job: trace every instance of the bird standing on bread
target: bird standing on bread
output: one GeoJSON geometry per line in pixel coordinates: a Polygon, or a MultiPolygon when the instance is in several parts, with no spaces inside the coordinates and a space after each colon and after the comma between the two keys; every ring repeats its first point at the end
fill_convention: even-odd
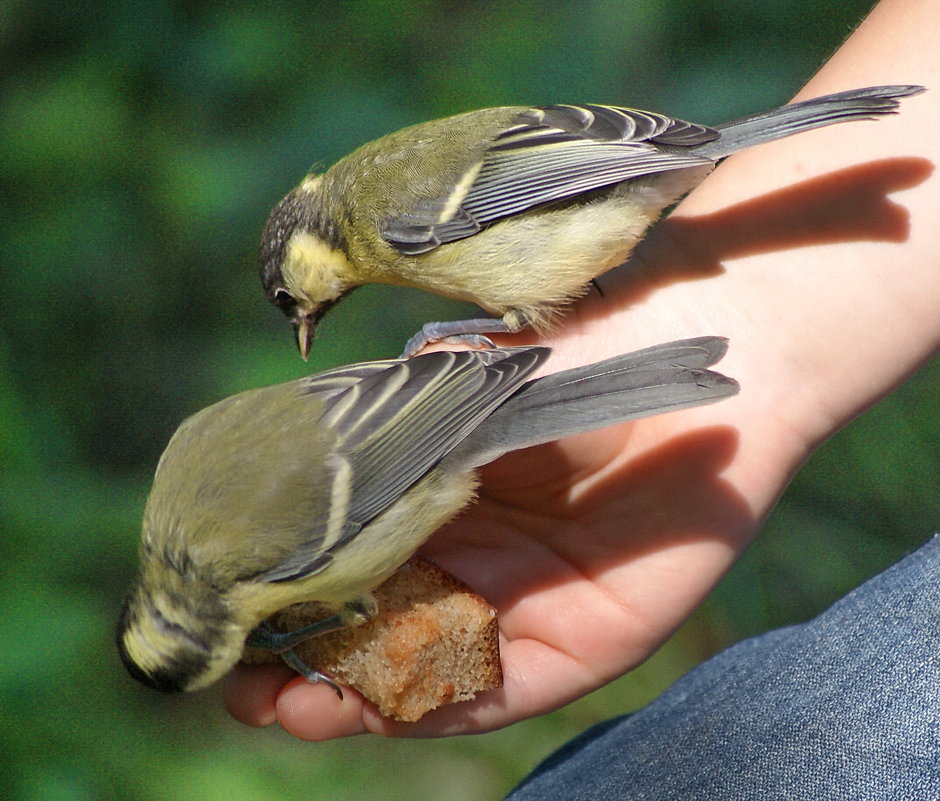
{"type": "Polygon", "coordinates": [[[409,558],[427,538],[474,499],[476,469],[506,452],[645,416],[720,400],[738,392],[736,382],[708,368],[725,353],[725,341],[714,336],[661,345],[533,380],[529,376],[550,354],[544,347],[430,353],[410,359],[352,364],[288,383],[247,391],[216,403],[183,422],[160,459],[142,525],[139,575],[121,613],[117,638],[119,651],[130,672],[145,684],[166,691],[199,689],[222,677],[239,658],[246,643],[281,653],[289,664],[312,679],[323,678],[300,663],[290,648],[307,638],[367,620],[376,612],[371,592],[409,558]],[[262,624],[273,613],[301,601],[318,601],[336,613],[296,632],[278,634],[262,624]]]}
{"type": "Polygon", "coordinates": [[[654,112],[593,104],[489,108],[412,126],[364,145],[320,175],[310,174],[274,208],[264,229],[260,253],[260,273],[266,296],[290,318],[301,354],[306,359],[317,324],[326,312],[356,287],[370,282],[412,286],[454,299],[474,302],[494,317],[426,325],[408,344],[405,355],[411,355],[428,342],[454,337],[472,342],[489,333],[517,331],[527,326],[545,334],[568,303],[579,296],[596,276],[623,262],[663,211],[698,184],[721,159],[739,150],[822,126],[892,114],[902,98],[924,91],[919,86],[882,86],[842,92],[777,108],[713,127],[691,123],[654,112]]]}

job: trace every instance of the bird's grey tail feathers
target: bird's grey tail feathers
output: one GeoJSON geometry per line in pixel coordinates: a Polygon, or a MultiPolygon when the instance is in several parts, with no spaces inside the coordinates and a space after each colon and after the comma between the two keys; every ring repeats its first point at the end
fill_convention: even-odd
{"type": "Polygon", "coordinates": [[[448,457],[465,467],[481,466],[507,452],[650,415],[710,403],[738,393],[738,385],[733,379],[707,369],[724,355],[727,347],[725,338],[710,336],[667,343],[530,381],[491,415],[448,457]]]}
{"type": "Polygon", "coordinates": [[[792,104],[725,123],[715,127],[722,133],[719,138],[696,149],[695,152],[712,159],[718,159],[744,148],[770,141],[815,128],[857,119],[870,119],[895,113],[899,105],[899,99],[926,91],[920,86],[897,85],[872,87],[836,93],[792,104]]]}

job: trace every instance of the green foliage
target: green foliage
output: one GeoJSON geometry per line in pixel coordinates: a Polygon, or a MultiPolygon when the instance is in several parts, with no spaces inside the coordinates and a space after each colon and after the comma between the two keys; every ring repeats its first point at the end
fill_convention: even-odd
{"type": "Polygon", "coordinates": [[[117,662],[110,631],[133,566],[140,512],[155,459],[179,420],[224,394],[347,361],[393,354],[421,322],[454,314],[446,302],[399,290],[364,288],[324,324],[310,366],[298,361],[285,320],[262,299],[254,265],[256,243],[270,206],[314,163],[326,165],[361,142],[411,122],[489,104],[583,100],[630,103],[712,122],[787,99],[842,40],[869,2],[702,0],[469,4],[432,0],[332,3],[62,2],[11,0],[0,8],[0,233],[3,243],[0,301],[0,527],[6,563],[0,579],[0,720],[10,796],[29,800],[116,799],[480,799],[497,797],[552,748],[591,723],[644,703],[709,653],[744,635],[807,617],[926,538],[940,516],[935,404],[940,376],[935,367],[836,438],[799,475],[755,547],[692,622],[645,667],[593,696],[549,716],[486,736],[434,742],[401,742],[367,738],[315,746],[296,743],[281,732],[243,730],[223,714],[217,690],[186,698],[160,698],[132,686],[117,662]]]}

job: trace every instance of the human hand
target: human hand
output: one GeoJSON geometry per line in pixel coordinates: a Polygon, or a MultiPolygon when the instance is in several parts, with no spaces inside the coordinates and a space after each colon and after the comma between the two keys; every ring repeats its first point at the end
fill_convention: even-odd
{"type": "MultiPolygon", "coordinates": [[[[937,180],[928,180],[936,157],[937,102],[929,95],[908,100],[894,119],[816,131],[732,157],[645,242],[628,266],[600,278],[605,297],[593,295],[577,306],[552,341],[551,371],[667,340],[709,334],[729,336],[732,350],[717,368],[742,382],[741,396],[713,406],[663,415],[504,457],[482,471],[480,501],[428,543],[422,551],[475,589],[499,609],[505,686],[471,702],[438,709],[416,724],[392,723],[351,691],[341,703],[328,687],[308,684],[280,666],[237,670],[227,686],[227,704],[234,717],[253,726],[276,721],[299,738],[320,739],[367,731],[393,735],[428,736],[487,730],[548,711],[600,686],[642,661],[686,618],[749,543],[793,472],[814,447],[909,374],[936,349],[940,337],[936,210],[940,205],[937,180]]],[[[930,3],[884,3],[817,78],[804,96],[877,83],[921,83],[939,88],[938,65],[914,44],[936,28],[930,3]]],[[[518,345],[533,341],[525,335],[510,340],[518,345]]]]}

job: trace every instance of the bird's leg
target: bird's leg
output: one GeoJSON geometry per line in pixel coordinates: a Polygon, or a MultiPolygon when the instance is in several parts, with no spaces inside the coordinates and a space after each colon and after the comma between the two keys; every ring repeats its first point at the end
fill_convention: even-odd
{"type": "Polygon", "coordinates": [[[363,596],[345,604],[339,612],[321,620],[288,632],[281,632],[274,629],[269,622],[264,621],[252,631],[246,639],[246,645],[267,650],[280,655],[285,663],[312,683],[321,681],[332,687],[342,700],[342,690],[331,678],[308,665],[293,649],[306,640],[334,631],[363,624],[373,618],[377,612],[377,604],[371,596],[363,596]]]}
{"type": "Polygon", "coordinates": [[[439,342],[468,345],[475,348],[494,348],[494,343],[484,335],[494,333],[509,333],[512,329],[500,318],[473,318],[469,320],[426,323],[416,334],[409,339],[400,358],[409,358],[413,356],[428,344],[439,342]]]}
{"type": "Polygon", "coordinates": [[[300,657],[292,650],[287,650],[280,654],[282,661],[302,676],[310,683],[314,683],[323,682],[332,688],[335,692],[341,701],[344,697],[342,688],[329,676],[311,667],[300,657]]]}

